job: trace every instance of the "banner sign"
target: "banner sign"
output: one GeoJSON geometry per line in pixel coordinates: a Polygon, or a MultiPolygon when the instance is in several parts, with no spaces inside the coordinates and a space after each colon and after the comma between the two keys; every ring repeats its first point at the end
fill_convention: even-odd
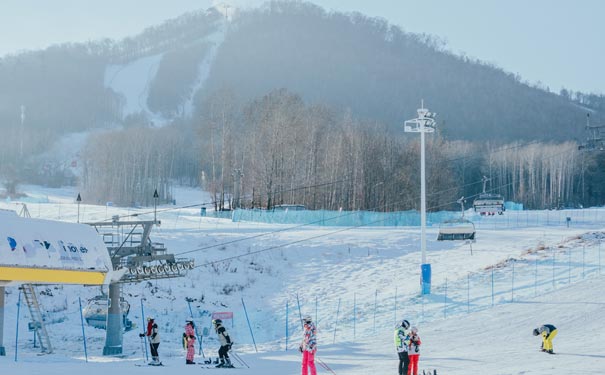
{"type": "Polygon", "coordinates": [[[233,312],[213,312],[212,315],[212,319],[219,319],[224,320],[229,319],[233,319],[233,312]]]}
{"type": "Polygon", "coordinates": [[[93,284],[98,285],[106,282],[105,275],[113,271],[113,267],[108,251],[99,234],[89,225],[20,217],[10,212],[0,211],[0,280],[7,281],[22,281],[60,283],[93,284]]]}

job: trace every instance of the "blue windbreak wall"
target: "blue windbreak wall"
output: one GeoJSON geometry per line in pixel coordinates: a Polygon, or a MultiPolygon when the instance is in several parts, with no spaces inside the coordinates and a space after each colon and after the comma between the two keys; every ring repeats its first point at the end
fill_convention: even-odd
{"type": "MultiPolygon", "coordinates": [[[[233,221],[238,222],[242,221],[283,224],[304,224],[324,226],[420,226],[420,214],[416,211],[383,212],[363,211],[352,211],[304,210],[286,210],[282,211],[252,210],[239,209],[233,212],[233,221]]],[[[441,221],[459,217],[461,213],[442,211],[444,212],[427,213],[427,225],[439,224],[441,221]]]]}

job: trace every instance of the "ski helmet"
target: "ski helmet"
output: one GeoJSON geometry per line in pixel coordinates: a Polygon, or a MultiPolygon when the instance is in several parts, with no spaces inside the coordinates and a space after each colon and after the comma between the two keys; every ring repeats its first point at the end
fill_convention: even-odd
{"type": "Polygon", "coordinates": [[[215,325],[222,324],[222,320],[220,319],[215,319],[211,322],[215,325]]]}
{"type": "Polygon", "coordinates": [[[193,318],[191,317],[188,318],[184,321],[187,323],[191,323],[193,322],[193,318]]]}
{"type": "Polygon", "coordinates": [[[306,315],[303,319],[303,320],[305,323],[309,323],[312,322],[312,319],[310,315],[306,315]]]}
{"type": "Polygon", "coordinates": [[[403,329],[407,329],[411,326],[410,325],[409,321],[404,319],[401,323],[401,327],[405,328],[403,329]]]}
{"type": "Polygon", "coordinates": [[[154,317],[152,316],[148,316],[147,319],[149,321],[153,321],[154,319],[154,317]]]}
{"type": "Polygon", "coordinates": [[[538,336],[540,333],[538,329],[539,328],[537,328],[533,330],[533,334],[534,336],[538,336]]]}

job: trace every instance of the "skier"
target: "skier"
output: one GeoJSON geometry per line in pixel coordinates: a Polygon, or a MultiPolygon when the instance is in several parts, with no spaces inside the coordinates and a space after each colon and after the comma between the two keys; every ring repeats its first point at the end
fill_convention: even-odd
{"type": "Polygon", "coordinates": [[[410,326],[410,322],[404,319],[396,329],[394,333],[394,338],[396,349],[398,353],[399,359],[399,375],[408,375],[409,359],[408,353],[409,347],[410,339],[408,330],[410,326]]]}
{"type": "Polygon", "coordinates": [[[152,362],[149,363],[149,365],[161,366],[162,364],[159,359],[158,348],[160,344],[160,336],[158,332],[158,326],[153,317],[147,317],[147,329],[145,333],[139,334],[139,337],[147,336],[149,340],[152,358],[152,362]]]}
{"type": "Polygon", "coordinates": [[[409,355],[408,353],[409,361],[409,366],[408,370],[407,375],[418,375],[418,364],[421,341],[418,335],[418,330],[415,326],[411,328],[410,338],[409,355]]]}
{"type": "Polygon", "coordinates": [[[194,364],[195,344],[196,337],[195,336],[195,326],[192,318],[186,319],[185,331],[183,334],[184,345],[187,351],[186,358],[186,365],[194,364]]]}
{"type": "Polygon", "coordinates": [[[546,352],[550,354],[554,354],[552,341],[558,332],[557,328],[551,324],[545,324],[540,327],[533,330],[533,335],[535,336],[542,335],[542,346],[541,351],[546,352]]]}
{"type": "Polygon", "coordinates": [[[219,368],[232,368],[234,367],[231,362],[228,353],[231,348],[233,344],[229,335],[225,328],[223,327],[221,319],[215,319],[212,321],[215,330],[218,336],[221,346],[218,351],[220,362],[216,367],[219,368]]]}
{"type": "Polygon", "coordinates": [[[303,339],[299,347],[299,351],[303,354],[302,361],[302,375],[308,375],[308,369],[311,375],[315,375],[317,374],[315,365],[314,361],[317,348],[316,326],[312,321],[311,316],[306,315],[303,319],[303,339]]]}

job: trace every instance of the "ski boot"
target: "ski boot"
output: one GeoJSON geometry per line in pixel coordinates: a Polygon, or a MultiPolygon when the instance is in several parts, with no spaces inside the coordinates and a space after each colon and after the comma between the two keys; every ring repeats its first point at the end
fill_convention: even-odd
{"type": "Polygon", "coordinates": [[[234,368],[234,367],[229,358],[226,358],[225,361],[225,366],[224,364],[223,368],[234,368]]]}
{"type": "Polygon", "coordinates": [[[159,359],[159,357],[152,357],[152,361],[148,363],[150,364],[148,365],[155,366],[162,366],[162,364],[159,359]]]}
{"type": "Polygon", "coordinates": [[[189,365],[196,364],[194,361],[190,360],[186,360],[186,364],[189,365]]]}
{"type": "Polygon", "coordinates": [[[219,368],[221,368],[225,366],[225,361],[222,359],[221,359],[219,364],[214,367],[219,368]]]}

